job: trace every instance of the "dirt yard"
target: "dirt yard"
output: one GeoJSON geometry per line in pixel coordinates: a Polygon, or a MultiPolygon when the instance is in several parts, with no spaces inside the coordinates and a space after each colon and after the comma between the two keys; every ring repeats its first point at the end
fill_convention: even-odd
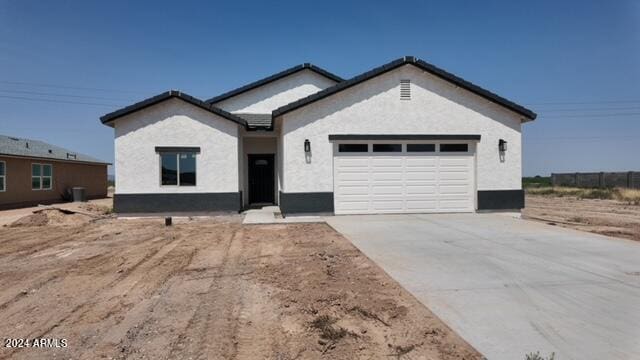
{"type": "Polygon", "coordinates": [[[174,226],[166,228],[160,219],[117,219],[100,213],[101,209],[84,209],[94,211],[81,214],[65,214],[55,210],[45,210],[0,229],[0,333],[4,339],[53,339],[50,344],[66,342],[66,347],[35,348],[33,340],[29,348],[1,348],[0,358],[147,359],[371,359],[482,359],[480,355],[345,239],[325,224],[240,225],[240,217],[174,220],[174,226]]]}
{"type": "Polygon", "coordinates": [[[625,238],[640,241],[640,206],[614,200],[580,199],[569,197],[563,197],[532,195],[527,194],[526,199],[526,207],[523,211],[523,217],[560,226],[612,236],[625,238]]]}

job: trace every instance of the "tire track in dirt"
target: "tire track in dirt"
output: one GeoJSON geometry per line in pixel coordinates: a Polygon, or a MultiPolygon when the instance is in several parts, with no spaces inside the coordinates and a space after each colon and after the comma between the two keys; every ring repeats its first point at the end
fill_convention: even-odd
{"type": "MultiPolygon", "coordinates": [[[[173,332],[180,327],[180,318],[185,311],[192,312],[187,306],[193,299],[186,298],[177,303],[167,304],[168,299],[174,299],[184,295],[180,288],[185,285],[185,277],[193,272],[187,269],[192,265],[194,258],[198,253],[198,248],[207,249],[207,244],[211,247],[220,246],[214,241],[217,237],[198,231],[189,232],[187,229],[187,234],[181,238],[190,240],[181,245],[174,252],[186,251],[189,255],[179,264],[175,264],[175,260],[165,257],[157,266],[162,266],[165,262],[169,265],[167,275],[150,289],[156,289],[148,294],[141,300],[141,304],[127,311],[124,320],[108,333],[100,336],[104,338],[101,342],[99,353],[120,358],[164,358],[167,354],[157,349],[171,350],[172,346],[166,346],[176,338],[173,332]],[[162,315],[176,311],[175,307],[180,308],[179,314],[169,324],[163,324],[167,319],[162,315]],[[163,327],[172,333],[170,338],[163,342],[163,327]],[[121,349],[115,355],[109,348],[121,349]],[[149,346],[157,342],[158,346],[149,346]],[[178,294],[174,294],[177,288],[178,294]],[[170,296],[164,296],[170,292],[170,296]]],[[[91,353],[86,357],[91,359],[91,353]]],[[[216,279],[208,279],[209,282],[216,279]]]]}
{"type": "MultiPolygon", "coordinates": [[[[172,242],[159,247],[153,248],[126,271],[100,287],[91,289],[93,294],[73,307],[57,312],[61,317],[53,315],[45,323],[50,323],[44,329],[40,327],[26,336],[30,338],[47,336],[53,331],[62,327],[74,328],[86,314],[92,312],[94,308],[98,308],[100,313],[106,314],[97,318],[104,320],[109,318],[109,313],[117,313],[117,309],[121,299],[121,295],[127,296],[128,292],[134,291],[137,284],[149,286],[161,286],[166,279],[162,280],[160,284],[149,282],[145,275],[141,279],[134,281],[128,289],[122,286],[126,279],[134,276],[139,277],[137,269],[144,268],[145,273],[161,264],[165,256],[169,254],[185,237],[173,238],[172,242]],[[115,294],[111,296],[105,294],[115,294]]],[[[151,244],[160,244],[165,238],[153,232],[148,239],[142,238],[133,248],[129,248],[127,252],[135,254],[136,252],[146,248],[151,244]]],[[[55,272],[55,278],[61,279],[69,277],[70,269],[78,269],[78,263],[71,263],[55,272]]],[[[55,285],[44,281],[41,283],[51,286],[55,285]]],[[[18,297],[13,303],[17,303],[23,297],[18,297]]],[[[107,254],[102,259],[108,259],[111,254],[107,254]]],[[[7,355],[11,356],[15,351],[9,351],[7,355]]],[[[23,314],[22,310],[13,313],[23,314]]],[[[185,262],[188,264],[190,259],[185,262]]]]}
{"type": "Polygon", "coordinates": [[[243,229],[236,229],[225,244],[221,264],[216,268],[211,270],[207,277],[209,282],[205,292],[199,295],[200,299],[195,310],[181,333],[176,337],[176,341],[172,343],[168,358],[202,358],[204,352],[206,358],[233,358],[234,351],[230,351],[226,346],[225,338],[233,331],[233,324],[228,323],[227,319],[234,319],[229,315],[234,307],[231,303],[232,299],[241,300],[236,295],[235,286],[226,287],[233,284],[223,284],[219,281],[232,265],[233,259],[239,251],[234,247],[243,247],[242,237],[243,229]],[[208,355],[207,346],[210,342],[223,345],[223,354],[217,352],[210,357],[208,355]],[[225,288],[225,296],[218,296],[218,291],[225,288]],[[194,343],[192,339],[200,339],[194,343]]]}

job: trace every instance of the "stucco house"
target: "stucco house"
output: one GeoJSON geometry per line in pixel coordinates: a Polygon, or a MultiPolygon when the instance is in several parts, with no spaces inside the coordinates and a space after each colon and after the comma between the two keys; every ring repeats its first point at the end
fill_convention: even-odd
{"type": "Polygon", "coordinates": [[[108,163],[84,154],[38,140],[21,138],[13,136],[0,135],[0,209],[14,208],[42,204],[49,204],[69,200],[70,191],[74,187],[84,187],[87,199],[103,198],[107,197],[107,169],[108,163]]]}
{"type": "Polygon", "coordinates": [[[347,80],[311,64],[300,65],[204,101],[173,90],[105,115],[100,120],[115,129],[116,192],[114,198],[115,211],[122,213],[235,211],[257,204],[278,204],[283,214],[310,213],[351,214],[392,213],[465,212],[521,209],[524,205],[524,194],[521,185],[521,133],[523,124],[537,117],[532,111],[419,59],[408,56],[393,61],[347,80]]]}

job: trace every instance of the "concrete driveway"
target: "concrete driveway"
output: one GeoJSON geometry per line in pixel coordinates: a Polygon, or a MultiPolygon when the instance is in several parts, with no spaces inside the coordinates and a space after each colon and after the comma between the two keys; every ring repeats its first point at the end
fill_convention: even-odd
{"type": "Polygon", "coordinates": [[[328,217],[327,222],[346,237],[490,360],[499,359],[511,360],[524,359],[526,353],[538,351],[545,355],[555,351],[557,360],[578,359],[640,359],[640,243],[571,230],[495,214],[439,214],[435,215],[385,215],[328,217]]]}

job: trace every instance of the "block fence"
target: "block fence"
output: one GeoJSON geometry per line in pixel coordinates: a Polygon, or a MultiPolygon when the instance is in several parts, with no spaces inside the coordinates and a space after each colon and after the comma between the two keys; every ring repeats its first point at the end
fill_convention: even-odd
{"type": "Polygon", "coordinates": [[[640,189],[640,172],[631,171],[627,172],[601,172],[579,173],[551,173],[551,179],[553,186],[565,186],[602,188],[609,187],[616,187],[635,188],[640,189]]]}

